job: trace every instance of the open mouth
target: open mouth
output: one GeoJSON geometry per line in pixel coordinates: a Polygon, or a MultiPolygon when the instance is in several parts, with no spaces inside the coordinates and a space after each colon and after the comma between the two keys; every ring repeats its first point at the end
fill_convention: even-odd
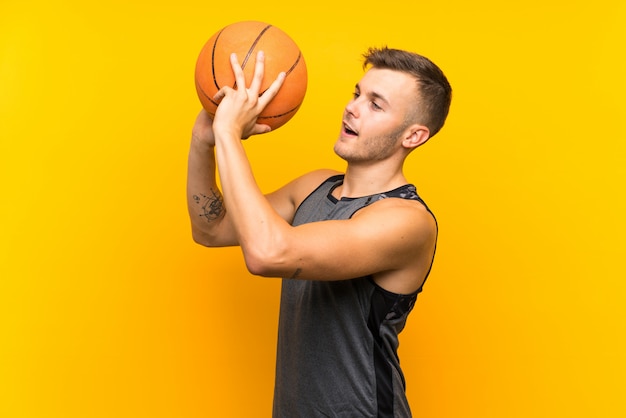
{"type": "Polygon", "coordinates": [[[343,127],[344,129],[344,133],[355,136],[359,134],[351,128],[351,126],[344,122],[343,127]]]}

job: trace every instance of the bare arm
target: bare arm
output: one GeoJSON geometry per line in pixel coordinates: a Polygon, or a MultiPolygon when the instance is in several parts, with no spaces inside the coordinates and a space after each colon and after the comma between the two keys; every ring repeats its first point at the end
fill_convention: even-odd
{"type": "Polygon", "coordinates": [[[193,128],[188,160],[187,191],[187,203],[191,224],[193,238],[197,243],[208,246],[224,246],[237,245],[237,240],[231,223],[226,215],[222,193],[218,188],[216,179],[215,144],[211,118],[204,110],[198,114],[193,128]]]}
{"type": "MultiPolygon", "coordinates": [[[[199,244],[211,247],[240,245],[225,204],[223,196],[217,184],[218,171],[215,156],[215,140],[210,116],[203,110],[198,114],[193,128],[188,160],[187,193],[187,203],[193,238],[199,244]]],[[[323,181],[338,172],[331,170],[317,170],[296,179],[277,190],[264,196],[267,201],[276,213],[287,222],[291,223],[297,207],[304,198],[323,181]]]]}
{"type": "Polygon", "coordinates": [[[220,171],[220,178],[224,193],[228,198],[225,202],[232,224],[236,242],[241,246],[249,270],[254,273],[258,271],[256,265],[268,255],[263,253],[277,247],[270,242],[276,235],[277,229],[291,227],[289,223],[275,210],[261,192],[255,180],[241,141],[246,131],[255,130],[261,131],[262,125],[256,125],[256,118],[278,91],[284,79],[284,73],[260,96],[260,90],[264,68],[264,56],[258,53],[252,84],[249,89],[246,85],[245,77],[235,55],[231,55],[231,62],[236,80],[236,88],[223,87],[215,97],[221,102],[216,111],[214,126],[215,155],[220,171]]]}

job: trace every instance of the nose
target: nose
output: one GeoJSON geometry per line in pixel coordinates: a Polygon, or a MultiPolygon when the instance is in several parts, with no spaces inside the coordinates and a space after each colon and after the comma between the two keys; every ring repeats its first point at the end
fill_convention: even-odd
{"type": "Polygon", "coordinates": [[[350,100],[346,106],[344,111],[354,117],[358,117],[358,110],[357,99],[355,98],[351,100],[350,100]]]}

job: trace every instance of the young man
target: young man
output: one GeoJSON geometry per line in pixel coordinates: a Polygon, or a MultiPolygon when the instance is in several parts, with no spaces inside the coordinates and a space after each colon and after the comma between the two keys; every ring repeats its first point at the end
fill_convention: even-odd
{"type": "Polygon", "coordinates": [[[254,180],[241,139],[270,130],[267,126],[256,124],[256,117],[281,88],[284,73],[259,97],[264,67],[264,54],[257,55],[254,79],[248,87],[236,57],[231,58],[238,88],[224,87],[215,97],[221,100],[213,122],[205,111],[200,112],[193,129],[188,168],[188,203],[194,241],[207,247],[240,245],[249,271],[257,276],[282,277],[282,286],[273,417],[289,418],[340,417],[411,417],[405,393],[404,377],[397,357],[398,337],[430,271],[436,249],[437,229],[435,218],[402,173],[405,157],[439,131],[447,116],[451,98],[451,87],[441,70],[425,57],[405,51],[383,48],[369,50],[365,55],[363,78],[356,84],[353,99],[347,104],[334,151],[348,163],[344,174],[322,169],[303,175],[271,194],[263,195],[254,180]],[[217,188],[216,169],[220,176],[222,191],[217,188]]]}

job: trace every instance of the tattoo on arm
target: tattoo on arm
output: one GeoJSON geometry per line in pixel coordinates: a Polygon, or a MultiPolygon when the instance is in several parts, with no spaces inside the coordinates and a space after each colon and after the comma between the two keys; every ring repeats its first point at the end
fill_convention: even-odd
{"type": "Polygon", "coordinates": [[[193,198],[196,203],[201,205],[202,213],[198,216],[205,217],[208,222],[210,222],[219,218],[225,214],[225,208],[223,202],[223,198],[219,192],[212,189],[210,189],[211,194],[212,195],[208,196],[204,194],[193,195],[193,198]]]}

